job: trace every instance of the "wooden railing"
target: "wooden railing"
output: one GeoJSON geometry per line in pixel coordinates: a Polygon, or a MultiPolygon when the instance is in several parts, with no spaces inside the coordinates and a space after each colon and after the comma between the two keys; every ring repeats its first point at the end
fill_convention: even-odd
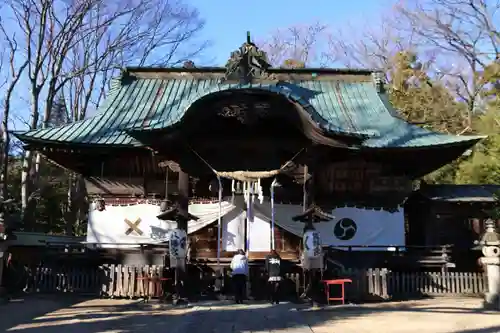
{"type": "Polygon", "coordinates": [[[394,299],[419,296],[472,295],[481,295],[488,291],[484,273],[474,272],[394,272],[384,269],[369,269],[367,270],[348,270],[341,273],[341,276],[352,279],[353,283],[348,287],[347,292],[348,297],[355,300],[384,299],[394,299]]]}
{"type": "MultiPolygon", "coordinates": [[[[335,277],[352,279],[353,283],[347,286],[346,293],[348,299],[355,301],[378,300],[386,300],[427,295],[431,296],[448,295],[481,295],[487,291],[485,274],[477,272],[394,272],[384,269],[348,270],[334,273],[335,277]]],[[[133,298],[146,296],[151,297],[155,291],[152,285],[146,286],[143,277],[154,275],[172,275],[164,272],[163,266],[149,266],[137,267],[121,265],[103,265],[95,268],[59,267],[38,267],[26,270],[22,283],[26,292],[45,293],[54,293],[61,292],[83,294],[88,294],[105,297],[126,297],[133,298]]],[[[196,274],[191,274],[192,290],[202,293],[210,289],[215,279],[212,269],[196,274]]],[[[291,272],[286,274],[285,278],[286,289],[289,295],[296,297],[302,293],[304,286],[303,274],[299,272],[291,272]]],[[[263,297],[261,292],[265,290],[266,280],[265,274],[260,270],[252,268],[250,276],[252,294],[257,298],[263,297]]],[[[230,278],[226,271],[224,278],[224,291],[230,294],[231,288],[230,278]]],[[[172,280],[166,283],[167,290],[172,284],[172,280]]]]}
{"type": "Polygon", "coordinates": [[[106,297],[127,297],[131,298],[149,296],[153,296],[155,289],[151,282],[144,281],[143,277],[160,276],[163,272],[163,266],[149,266],[137,267],[121,265],[103,265],[96,268],[91,268],[83,269],[72,267],[62,267],[58,268],[38,267],[32,269],[28,269],[27,273],[26,285],[23,291],[46,293],[62,292],[99,295],[106,297]]]}

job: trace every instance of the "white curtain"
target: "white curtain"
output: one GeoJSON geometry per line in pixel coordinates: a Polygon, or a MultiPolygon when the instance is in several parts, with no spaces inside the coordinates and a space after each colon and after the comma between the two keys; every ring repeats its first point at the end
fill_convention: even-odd
{"type": "Polygon", "coordinates": [[[235,209],[230,213],[225,216],[223,220],[222,237],[222,250],[225,251],[235,252],[239,249],[243,249],[245,242],[244,233],[244,229],[246,218],[246,214],[243,210],[239,209],[235,209]]]}
{"type": "MultiPolygon", "coordinates": [[[[217,201],[216,203],[200,204],[189,204],[189,213],[199,217],[199,220],[193,221],[194,220],[189,221],[188,226],[188,233],[193,233],[218,220],[219,214],[219,205],[217,201]]],[[[228,201],[222,201],[221,207],[222,215],[223,217],[236,207],[228,201]]]]}
{"type": "Polygon", "coordinates": [[[249,237],[249,250],[253,252],[267,252],[271,250],[271,243],[270,239],[271,235],[271,227],[269,223],[256,215],[253,220],[250,224],[249,237]]]}
{"type": "Polygon", "coordinates": [[[321,233],[322,243],[326,245],[334,246],[338,245],[345,246],[372,246],[371,248],[355,247],[354,250],[380,251],[389,250],[394,250],[394,247],[405,247],[405,234],[404,209],[402,208],[393,213],[382,210],[373,210],[350,207],[342,207],[332,211],[334,217],[333,221],[317,224],[316,229],[321,233]]]}
{"type": "MultiPolygon", "coordinates": [[[[334,217],[331,221],[314,224],[316,228],[320,232],[323,246],[352,246],[356,245],[365,246],[387,246],[387,248],[383,247],[379,247],[365,248],[361,247],[353,248],[356,250],[369,250],[373,251],[392,250],[394,246],[401,247],[405,246],[405,238],[404,207],[393,213],[382,210],[365,209],[350,207],[341,207],[328,212],[334,217]],[[353,231],[352,226],[353,224],[356,231],[353,231]]],[[[275,224],[287,231],[297,236],[302,237],[303,233],[304,223],[292,221],[293,216],[300,214],[303,210],[302,206],[298,205],[275,204],[275,224]]],[[[265,201],[262,205],[256,201],[254,211],[258,214],[263,214],[270,222],[271,214],[270,201],[265,201]]]]}
{"type": "MultiPolygon", "coordinates": [[[[89,215],[87,238],[87,242],[102,247],[134,247],[134,244],[152,244],[168,241],[169,230],[176,228],[176,222],[159,220],[155,217],[160,213],[159,206],[151,204],[137,204],[126,206],[118,206],[106,205],[106,209],[101,212],[97,210],[91,205],[89,215]],[[134,224],[135,228],[130,227],[130,223],[134,224]]],[[[395,213],[347,207],[330,211],[334,217],[331,221],[316,224],[316,229],[320,231],[323,245],[328,246],[405,246],[404,212],[402,208],[395,213]]],[[[223,220],[222,238],[223,250],[234,251],[244,247],[244,234],[245,216],[243,199],[236,197],[234,201],[226,199],[221,203],[223,220]]],[[[268,251],[270,247],[270,226],[271,212],[270,203],[267,199],[261,204],[256,200],[254,204],[254,219],[249,225],[249,242],[251,251],[268,251]]],[[[300,214],[304,209],[299,205],[275,204],[275,224],[298,237],[302,238],[304,223],[292,221],[292,217],[300,214]]],[[[188,233],[193,233],[212,223],[216,223],[219,215],[219,204],[215,202],[206,204],[192,204],[188,207],[190,213],[200,218],[196,221],[188,221],[188,233]]],[[[357,248],[361,250],[383,250],[383,248],[357,248]]]]}
{"type": "MultiPolygon", "coordinates": [[[[275,204],[275,224],[279,226],[285,230],[299,237],[302,237],[304,225],[304,223],[298,222],[293,221],[292,218],[297,215],[301,214],[303,210],[302,206],[298,205],[280,204],[275,204]]],[[[266,200],[261,204],[258,202],[255,203],[255,207],[254,209],[257,215],[261,214],[266,217],[267,221],[271,221],[271,206],[269,200],[266,200]]]]}
{"type": "MultiPolygon", "coordinates": [[[[105,211],[98,211],[93,203],[89,210],[87,237],[86,241],[94,246],[112,248],[134,247],[134,244],[153,244],[168,241],[169,231],[177,226],[175,221],[164,221],[160,220],[156,217],[160,212],[159,206],[151,204],[141,204],[121,206],[106,205],[105,211]],[[136,228],[131,228],[129,223],[133,223],[136,228]]],[[[197,231],[218,220],[219,212],[219,204],[217,203],[199,204],[193,204],[189,205],[189,212],[200,219],[188,221],[188,233],[192,233],[197,231]]],[[[222,217],[232,210],[236,207],[228,201],[223,201],[221,205],[222,217]]]]}

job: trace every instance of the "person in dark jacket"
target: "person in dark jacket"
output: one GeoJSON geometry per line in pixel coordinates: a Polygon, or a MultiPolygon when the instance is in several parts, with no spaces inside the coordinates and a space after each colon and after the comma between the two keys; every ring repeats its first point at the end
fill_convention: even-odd
{"type": "Polygon", "coordinates": [[[268,274],[268,284],[270,296],[270,301],[275,304],[279,304],[280,299],[280,286],[282,278],[281,275],[281,259],[278,253],[273,249],[268,256],[266,256],[265,264],[266,270],[268,274]]]}

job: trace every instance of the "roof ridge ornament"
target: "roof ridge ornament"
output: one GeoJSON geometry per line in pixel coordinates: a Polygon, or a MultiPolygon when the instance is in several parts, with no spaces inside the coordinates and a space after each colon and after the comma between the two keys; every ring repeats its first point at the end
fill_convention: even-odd
{"type": "Polygon", "coordinates": [[[231,52],[231,55],[225,66],[226,72],[222,82],[231,79],[235,79],[239,80],[241,84],[251,84],[256,79],[268,79],[275,80],[274,75],[267,73],[267,69],[271,68],[266,52],[261,50],[251,40],[250,33],[248,30],[247,35],[247,41],[240,46],[240,48],[235,51],[231,52]]]}
{"type": "Polygon", "coordinates": [[[130,83],[136,79],[136,77],[130,72],[128,68],[125,67],[120,70],[120,74],[119,79],[120,77],[120,82],[122,85],[126,85],[130,83]]]}

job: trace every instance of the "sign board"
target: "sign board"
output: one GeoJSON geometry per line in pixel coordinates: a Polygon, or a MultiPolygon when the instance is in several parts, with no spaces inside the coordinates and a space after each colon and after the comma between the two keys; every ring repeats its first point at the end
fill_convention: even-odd
{"type": "Polygon", "coordinates": [[[373,163],[361,160],[357,161],[352,161],[333,163],[325,166],[319,173],[319,192],[326,194],[340,193],[370,195],[379,195],[391,192],[408,193],[412,191],[411,180],[404,176],[396,175],[391,175],[391,172],[381,164],[373,163]]]}

